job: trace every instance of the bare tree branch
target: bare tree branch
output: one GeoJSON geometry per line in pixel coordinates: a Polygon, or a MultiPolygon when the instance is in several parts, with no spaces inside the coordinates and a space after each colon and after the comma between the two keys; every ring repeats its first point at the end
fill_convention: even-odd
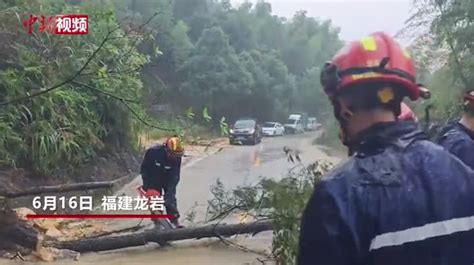
{"type": "Polygon", "coordinates": [[[128,110],[141,122],[145,125],[150,127],[153,128],[165,131],[175,132],[178,130],[174,129],[166,128],[154,125],[150,123],[143,118],[129,105],[124,101],[122,100],[120,100],[121,103],[125,105],[128,110]]]}
{"type": "Polygon", "coordinates": [[[251,249],[240,244],[238,244],[232,241],[225,238],[218,233],[216,231],[216,236],[218,237],[220,241],[227,245],[235,247],[243,251],[248,253],[252,253],[265,257],[270,260],[274,260],[274,257],[271,256],[264,252],[251,249]]]}
{"type": "Polygon", "coordinates": [[[71,83],[87,88],[97,92],[111,97],[120,101],[123,101],[133,103],[138,103],[136,100],[124,98],[110,93],[97,88],[95,88],[89,85],[73,80],[72,79],[71,83]]]}
{"type": "MultiPolygon", "coordinates": [[[[140,67],[132,68],[127,70],[121,71],[114,71],[115,69],[108,70],[106,73],[111,75],[115,75],[119,74],[121,75],[135,72],[139,71],[142,67],[143,66],[138,66],[140,67]]],[[[88,76],[96,74],[98,72],[88,72],[84,73],[81,73],[80,75],[81,77],[86,76],[88,76]]],[[[100,77],[94,76],[90,78],[92,78],[96,80],[108,78],[106,77],[100,77]]]]}

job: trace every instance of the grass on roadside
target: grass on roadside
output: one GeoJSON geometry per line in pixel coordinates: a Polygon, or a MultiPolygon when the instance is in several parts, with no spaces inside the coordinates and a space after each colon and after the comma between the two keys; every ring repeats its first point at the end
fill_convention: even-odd
{"type": "Polygon", "coordinates": [[[330,120],[325,124],[323,124],[323,132],[320,137],[314,139],[312,143],[314,145],[319,145],[327,147],[324,151],[331,156],[338,156],[347,151],[345,146],[343,146],[339,138],[339,127],[338,123],[334,120],[330,120]]]}
{"type": "Polygon", "coordinates": [[[209,140],[221,136],[218,130],[214,129],[209,126],[206,126],[198,124],[192,124],[177,120],[162,120],[159,125],[165,128],[176,129],[176,132],[164,131],[166,130],[144,128],[142,132],[139,137],[139,145],[144,148],[157,143],[165,138],[170,137],[176,134],[181,134],[183,138],[184,143],[189,144],[193,144],[203,140],[209,140]]]}

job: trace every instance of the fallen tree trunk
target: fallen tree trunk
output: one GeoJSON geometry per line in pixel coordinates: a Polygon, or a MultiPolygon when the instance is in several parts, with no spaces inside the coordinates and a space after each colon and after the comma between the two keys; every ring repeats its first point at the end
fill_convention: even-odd
{"type": "Polygon", "coordinates": [[[87,182],[81,183],[67,184],[52,186],[46,186],[34,187],[26,189],[21,191],[13,192],[8,192],[0,195],[6,198],[19,198],[17,197],[36,195],[47,193],[64,192],[84,190],[88,190],[106,188],[110,188],[114,186],[115,181],[104,181],[100,182],[87,182]]]}
{"type": "Polygon", "coordinates": [[[2,226],[0,229],[0,239],[5,242],[13,243],[20,246],[30,249],[35,250],[41,243],[40,237],[39,233],[25,222],[23,221],[18,221],[17,223],[9,225],[2,226]]]}
{"type": "Polygon", "coordinates": [[[256,234],[263,231],[273,230],[271,221],[263,221],[244,224],[238,224],[224,225],[226,224],[214,225],[214,224],[201,227],[173,229],[174,230],[149,230],[144,232],[117,236],[94,238],[73,241],[57,242],[49,242],[45,245],[61,249],[67,249],[79,252],[103,251],[144,245],[150,242],[166,242],[183,240],[188,239],[197,239],[209,237],[221,237],[242,234],[256,234]]]}
{"type": "Polygon", "coordinates": [[[24,221],[18,219],[13,211],[8,209],[0,209],[0,241],[7,244],[10,243],[14,244],[30,249],[35,250],[40,243],[40,236],[38,232],[24,221]]]}

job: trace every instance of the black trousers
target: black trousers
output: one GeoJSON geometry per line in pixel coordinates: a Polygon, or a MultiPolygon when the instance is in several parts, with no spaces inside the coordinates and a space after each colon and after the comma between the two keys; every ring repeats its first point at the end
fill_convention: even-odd
{"type": "Polygon", "coordinates": [[[164,180],[154,179],[154,181],[148,181],[151,179],[142,174],[142,178],[145,190],[150,189],[154,189],[162,193],[164,198],[165,206],[167,213],[175,216],[172,221],[176,220],[180,217],[177,205],[176,193],[176,189],[179,182],[179,176],[169,178],[164,180]]]}

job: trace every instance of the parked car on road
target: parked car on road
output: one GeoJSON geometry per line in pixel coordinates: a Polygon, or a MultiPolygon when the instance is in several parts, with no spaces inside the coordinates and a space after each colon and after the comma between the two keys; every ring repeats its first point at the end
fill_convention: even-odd
{"type": "Polygon", "coordinates": [[[254,145],[261,141],[262,135],[262,130],[256,119],[250,118],[241,118],[236,121],[231,127],[229,131],[229,143],[233,145],[237,143],[249,143],[254,145]]]}
{"type": "Polygon", "coordinates": [[[317,130],[318,126],[317,119],[314,117],[310,117],[309,116],[307,125],[306,130],[308,131],[312,131],[317,130]]]}
{"type": "Polygon", "coordinates": [[[279,136],[284,135],[285,131],[285,129],[283,125],[277,122],[267,122],[263,124],[262,129],[262,134],[265,136],[279,136]]]}
{"type": "Polygon", "coordinates": [[[305,129],[305,128],[303,125],[303,115],[299,114],[291,114],[288,119],[284,126],[286,131],[286,132],[293,133],[303,133],[305,129]]]}

